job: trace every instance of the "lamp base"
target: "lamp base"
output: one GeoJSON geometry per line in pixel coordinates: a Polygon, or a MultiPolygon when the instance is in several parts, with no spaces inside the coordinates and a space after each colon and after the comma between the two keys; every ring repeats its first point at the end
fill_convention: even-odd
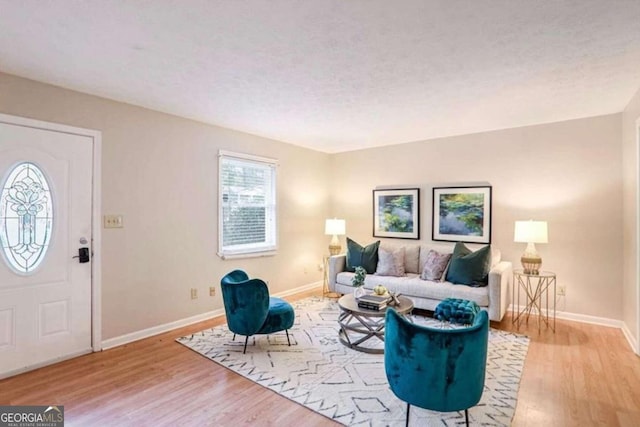
{"type": "Polygon", "coordinates": [[[341,251],[341,246],[339,243],[338,245],[330,244],[329,247],[329,252],[331,256],[335,255],[339,255],[341,251]]]}
{"type": "Polygon", "coordinates": [[[525,274],[535,275],[539,275],[540,269],[542,263],[542,259],[538,256],[524,255],[521,258],[521,263],[525,274]]]}

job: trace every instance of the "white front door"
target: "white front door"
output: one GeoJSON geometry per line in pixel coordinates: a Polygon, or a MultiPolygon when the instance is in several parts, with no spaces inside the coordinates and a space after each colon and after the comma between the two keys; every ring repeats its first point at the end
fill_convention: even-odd
{"type": "Polygon", "coordinates": [[[93,138],[82,135],[4,122],[0,122],[0,377],[23,371],[92,351],[92,277],[91,260],[80,263],[79,248],[85,248],[90,255],[92,243],[92,214],[93,138]]]}

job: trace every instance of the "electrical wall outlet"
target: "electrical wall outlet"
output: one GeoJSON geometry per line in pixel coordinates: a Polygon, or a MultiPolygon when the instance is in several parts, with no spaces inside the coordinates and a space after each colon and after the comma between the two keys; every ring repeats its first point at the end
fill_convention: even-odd
{"type": "Polygon", "coordinates": [[[558,296],[566,296],[566,287],[564,286],[559,286],[557,292],[558,296]]]}
{"type": "Polygon", "coordinates": [[[190,292],[191,294],[191,299],[197,299],[197,289],[195,288],[191,288],[190,292]]]}
{"type": "Polygon", "coordinates": [[[103,220],[103,224],[104,228],[123,228],[123,215],[104,215],[103,220]]]}
{"type": "Polygon", "coordinates": [[[216,290],[214,286],[211,286],[209,289],[209,295],[211,296],[215,296],[216,292],[216,290]]]}

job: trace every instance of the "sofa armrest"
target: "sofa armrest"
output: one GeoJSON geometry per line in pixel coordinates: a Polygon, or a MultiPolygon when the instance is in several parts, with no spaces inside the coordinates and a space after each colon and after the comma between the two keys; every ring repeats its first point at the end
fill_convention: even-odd
{"type": "Polygon", "coordinates": [[[512,262],[501,261],[490,270],[488,282],[489,290],[489,314],[490,320],[497,321],[501,321],[506,312],[508,304],[508,297],[509,289],[513,274],[512,271],[512,262]]]}
{"type": "Polygon", "coordinates": [[[329,268],[328,275],[328,280],[329,288],[331,292],[335,292],[335,287],[338,273],[345,271],[346,265],[346,254],[330,256],[328,264],[329,268]]]}

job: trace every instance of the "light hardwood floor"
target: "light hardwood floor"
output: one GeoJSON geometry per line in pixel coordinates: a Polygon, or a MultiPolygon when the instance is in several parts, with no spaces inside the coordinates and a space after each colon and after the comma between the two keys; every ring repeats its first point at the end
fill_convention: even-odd
{"type": "MultiPolygon", "coordinates": [[[[337,424],[230,371],[175,342],[175,338],[223,323],[223,317],[179,329],[110,350],[81,357],[0,381],[0,404],[5,405],[64,405],[67,426],[301,426],[328,426],[337,424]]],[[[619,329],[558,320],[556,334],[544,329],[539,335],[535,322],[516,330],[508,316],[500,323],[491,325],[495,328],[523,333],[530,337],[531,341],[520,386],[513,426],[640,426],[640,358],[633,354],[619,329]]],[[[305,297],[314,293],[305,293],[289,299],[305,297]]]]}

